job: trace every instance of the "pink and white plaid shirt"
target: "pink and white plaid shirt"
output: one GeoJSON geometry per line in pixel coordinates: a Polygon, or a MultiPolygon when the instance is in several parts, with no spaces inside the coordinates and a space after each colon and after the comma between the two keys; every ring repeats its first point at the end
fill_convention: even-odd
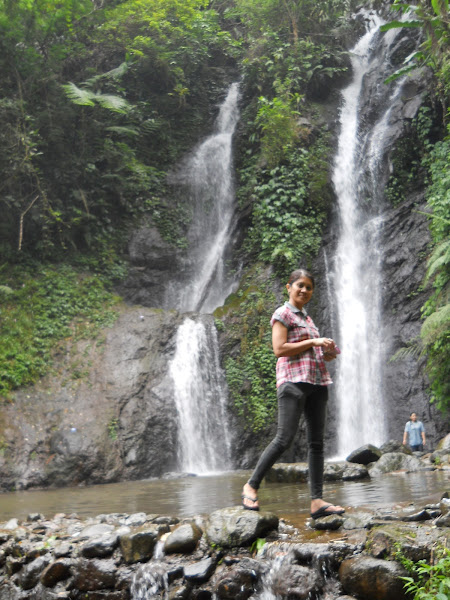
{"type": "MultiPolygon", "coordinates": [[[[315,385],[331,385],[332,380],[326,368],[321,347],[313,347],[297,355],[278,358],[276,369],[277,388],[287,382],[303,382],[315,385]]],[[[288,329],[287,341],[291,343],[321,337],[312,319],[307,315],[305,310],[302,311],[286,302],[275,311],[271,319],[272,328],[275,321],[279,321],[288,329]]]]}

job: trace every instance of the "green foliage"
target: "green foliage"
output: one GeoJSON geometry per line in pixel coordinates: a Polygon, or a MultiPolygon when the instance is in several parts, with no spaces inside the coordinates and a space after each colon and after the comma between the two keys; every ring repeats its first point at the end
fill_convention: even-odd
{"type": "Polygon", "coordinates": [[[319,138],[309,149],[297,148],[290,152],[286,164],[259,170],[255,167],[241,171],[243,187],[241,191],[241,202],[250,197],[253,204],[253,219],[247,245],[248,251],[257,253],[257,258],[274,266],[278,274],[285,274],[298,266],[299,262],[310,259],[315,256],[320,246],[322,225],[325,221],[330,198],[327,156],[328,150],[325,138],[319,138]]]}
{"type": "Polygon", "coordinates": [[[224,307],[216,312],[216,317],[223,316],[232,311],[236,318],[227,323],[227,335],[238,343],[240,352],[235,352],[225,360],[225,369],[229,392],[237,412],[244,420],[248,427],[255,431],[263,429],[273,421],[277,406],[275,369],[276,363],[271,341],[270,319],[276,304],[275,298],[267,289],[267,282],[264,287],[254,285],[259,276],[253,272],[247,276],[238,292],[230,297],[224,307]]]}
{"type": "Polygon", "coordinates": [[[396,553],[396,557],[411,574],[411,576],[400,578],[405,582],[404,587],[407,592],[411,595],[412,600],[448,600],[450,593],[450,551],[444,547],[440,547],[436,553],[434,559],[430,565],[424,559],[416,563],[402,556],[400,552],[396,553]]]}
{"type": "Polygon", "coordinates": [[[8,286],[15,290],[5,298],[0,298],[0,396],[7,397],[10,391],[22,386],[32,384],[50,370],[53,353],[59,341],[95,337],[102,327],[111,325],[116,317],[113,307],[118,299],[106,288],[106,282],[97,276],[79,273],[68,266],[54,267],[35,266],[34,269],[23,267],[10,275],[8,286]]]}
{"type": "Polygon", "coordinates": [[[427,369],[430,377],[433,399],[442,411],[450,410],[450,330],[450,218],[450,138],[434,145],[431,151],[424,161],[430,172],[430,184],[427,190],[427,202],[432,212],[430,228],[434,245],[434,249],[428,260],[427,279],[433,281],[434,292],[422,309],[425,318],[421,331],[421,337],[427,356],[427,369]]]}
{"type": "MultiPolygon", "coordinates": [[[[296,118],[300,113],[292,107],[292,100],[274,97],[271,101],[264,97],[260,97],[256,119],[256,125],[261,128],[262,132],[261,141],[261,153],[263,158],[267,163],[270,168],[276,167],[286,155],[288,151],[292,150],[299,135],[296,118]]],[[[299,101],[298,95],[295,101],[299,101]]]]}

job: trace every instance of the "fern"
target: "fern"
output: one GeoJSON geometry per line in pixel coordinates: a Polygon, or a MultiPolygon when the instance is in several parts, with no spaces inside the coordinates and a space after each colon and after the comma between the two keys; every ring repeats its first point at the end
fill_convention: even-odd
{"type": "Polygon", "coordinates": [[[67,96],[74,104],[86,106],[94,106],[95,104],[94,99],[96,94],[89,90],[80,88],[70,81],[69,83],[62,86],[67,96]]]}

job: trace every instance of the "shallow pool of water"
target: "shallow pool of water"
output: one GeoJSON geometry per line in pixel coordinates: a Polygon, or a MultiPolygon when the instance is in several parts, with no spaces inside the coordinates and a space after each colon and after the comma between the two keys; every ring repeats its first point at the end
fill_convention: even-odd
{"type": "MultiPolygon", "coordinates": [[[[0,522],[15,517],[24,520],[29,513],[38,512],[50,519],[57,513],[76,513],[82,518],[108,513],[127,513],[144,512],[148,514],[162,514],[183,517],[210,513],[217,509],[240,504],[241,487],[250,475],[248,471],[235,471],[203,476],[189,476],[172,479],[153,479],[92,486],[15,492],[0,494],[0,522]]],[[[388,474],[372,480],[325,483],[324,498],[347,508],[387,508],[412,503],[419,505],[429,502],[438,502],[443,492],[450,489],[450,474],[446,472],[421,472],[408,474],[388,474]]],[[[306,484],[263,483],[259,491],[259,498],[262,509],[274,512],[279,516],[295,522],[309,515],[309,492],[306,484]]]]}

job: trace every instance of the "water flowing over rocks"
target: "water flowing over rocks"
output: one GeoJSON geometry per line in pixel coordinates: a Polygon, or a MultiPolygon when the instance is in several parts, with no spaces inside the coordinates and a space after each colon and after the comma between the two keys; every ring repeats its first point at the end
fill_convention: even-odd
{"type": "Polygon", "coordinates": [[[410,560],[431,560],[437,546],[448,547],[449,524],[439,525],[437,521],[450,514],[450,502],[446,492],[439,503],[418,508],[429,517],[423,521],[407,521],[418,509],[412,505],[396,510],[353,511],[306,522],[303,532],[271,513],[248,511],[240,507],[229,507],[210,514],[180,520],[168,515],[126,514],[105,514],[83,521],[76,515],[59,514],[48,520],[41,515],[30,515],[24,523],[14,519],[0,525],[0,597],[4,600],[104,599],[113,600],[239,600],[276,598],[280,600],[349,600],[401,600],[405,597],[400,577],[408,574],[395,557],[399,550],[410,560]],[[316,537],[314,542],[302,540],[312,526],[325,538],[316,537]],[[264,544],[258,551],[254,546],[258,539],[264,544]]]}

